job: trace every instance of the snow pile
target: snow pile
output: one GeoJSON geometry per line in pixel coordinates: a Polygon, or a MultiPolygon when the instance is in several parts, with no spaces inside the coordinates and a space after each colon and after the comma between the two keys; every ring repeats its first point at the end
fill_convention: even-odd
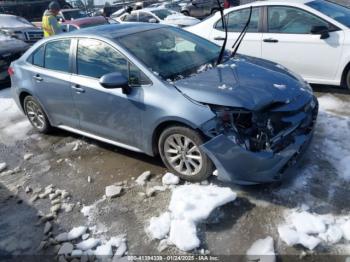
{"type": "Polygon", "coordinates": [[[350,136],[350,118],[333,114],[332,111],[337,111],[349,114],[350,112],[350,106],[343,102],[339,99],[332,95],[325,95],[319,98],[320,108],[320,113],[318,119],[318,127],[317,131],[319,136],[324,137],[324,139],[320,141],[319,147],[325,159],[331,163],[338,173],[340,177],[347,181],[350,181],[350,143],[343,143],[348,140],[350,136]]]}
{"type": "Polygon", "coordinates": [[[177,185],[180,181],[179,177],[174,175],[174,174],[167,172],[169,173],[167,173],[162,177],[162,181],[163,185],[177,185]]]}
{"type": "Polygon", "coordinates": [[[293,246],[299,244],[311,250],[317,247],[321,243],[332,245],[339,243],[343,238],[348,241],[350,241],[350,217],[342,216],[334,216],[330,214],[322,215],[306,212],[308,211],[301,211],[293,210],[290,214],[286,214],[286,224],[278,226],[278,231],[280,238],[289,246],[293,246]]]}
{"type": "Polygon", "coordinates": [[[12,144],[17,140],[23,139],[27,137],[27,132],[32,128],[29,122],[20,111],[12,98],[10,89],[6,89],[1,91],[0,92],[0,110],[1,114],[0,129],[0,140],[4,143],[12,144]]]}
{"type": "Polygon", "coordinates": [[[247,255],[248,261],[253,261],[270,262],[274,262],[276,261],[274,249],[274,242],[272,237],[269,236],[264,239],[260,239],[254,242],[251,247],[247,250],[247,255]]]}
{"type": "Polygon", "coordinates": [[[236,199],[236,194],[229,188],[225,188],[212,185],[205,186],[201,185],[190,184],[177,187],[173,191],[169,206],[168,208],[170,212],[166,212],[160,216],[151,218],[149,225],[146,229],[146,231],[152,239],[165,239],[169,233],[167,242],[176,246],[183,251],[189,251],[200,246],[200,241],[197,236],[196,224],[206,220],[214,209],[236,199]]]}

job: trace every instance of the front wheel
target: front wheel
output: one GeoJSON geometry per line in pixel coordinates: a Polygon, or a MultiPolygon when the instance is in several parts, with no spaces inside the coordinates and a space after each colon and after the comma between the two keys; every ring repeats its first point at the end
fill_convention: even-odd
{"type": "Polygon", "coordinates": [[[30,96],[26,96],[23,103],[24,111],[25,113],[30,122],[35,129],[42,133],[48,133],[50,132],[52,128],[46,115],[44,111],[37,100],[34,97],[30,96]]]}
{"type": "Polygon", "coordinates": [[[181,178],[188,181],[195,182],[204,180],[212,174],[214,168],[213,164],[206,154],[198,147],[205,142],[204,141],[200,133],[187,127],[178,126],[174,126],[165,130],[161,135],[158,144],[159,150],[162,160],[169,170],[181,178]]]}

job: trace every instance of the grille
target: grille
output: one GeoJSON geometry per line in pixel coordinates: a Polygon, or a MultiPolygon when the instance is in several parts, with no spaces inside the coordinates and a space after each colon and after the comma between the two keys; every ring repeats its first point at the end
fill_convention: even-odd
{"type": "Polygon", "coordinates": [[[25,33],[26,37],[27,40],[25,41],[30,42],[35,42],[43,38],[43,32],[39,31],[30,31],[25,33]]]}

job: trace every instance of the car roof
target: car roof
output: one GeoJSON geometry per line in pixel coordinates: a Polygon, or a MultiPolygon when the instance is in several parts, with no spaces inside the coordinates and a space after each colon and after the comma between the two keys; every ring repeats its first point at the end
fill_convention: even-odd
{"type": "Polygon", "coordinates": [[[104,22],[108,22],[104,17],[100,16],[95,16],[97,17],[85,17],[72,20],[68,20],[63,22],[62,24],[70,24],[79,26],[85,24],[90,24],[104,22]]]}
{"type": "Polygon", "coordinates": [[[64,12],[77,11],[84,11],[78,8],[72,8],[70,9],[62,9],[59,11],[64,12]]]}
{"type": "Polygon", "coordinates": [[[104,25],[78,30],[60,35],[56,36],[62,38],[65,36],[77,36],[75,37],[84,36],[92,36],[90,35],[97,36],[112,39],[127,35],[160,28],[166,27],[166,25],[151,23],[145,23],[131,22],[133,23],[112,24],[104,25]]]}
{"type": "Polygon", "coordinates": [[[269,4],[305,4],[314,0],[264,0],[262,1],[258,1],[245,5],[263,5],[268,3],[269,4]]]}

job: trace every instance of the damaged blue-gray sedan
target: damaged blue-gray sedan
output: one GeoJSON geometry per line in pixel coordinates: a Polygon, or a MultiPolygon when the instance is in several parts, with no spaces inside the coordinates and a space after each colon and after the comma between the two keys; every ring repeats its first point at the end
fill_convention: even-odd
{"type": "Polygon", "coordinates": [[[225,53],[221,63],[217,63],[222,48],[210,42],[181,29],[162,25],[133,23],[128,24],[100,26],[42,40],[29,49],[22,57],[11,65],[10,70],[14,98],[33,126],[39,131],[45,133],[56,127],[135,151],[154,156],[159,154],[169,170],[185,180],[194,181],[204,180],[217,168],[220,179],[230,182],[243,183],[260,183],[277,181],[307,147],[311,139],[319,105],[309,85],[299,77],[281,66],[264,60],[225,53]]]}

